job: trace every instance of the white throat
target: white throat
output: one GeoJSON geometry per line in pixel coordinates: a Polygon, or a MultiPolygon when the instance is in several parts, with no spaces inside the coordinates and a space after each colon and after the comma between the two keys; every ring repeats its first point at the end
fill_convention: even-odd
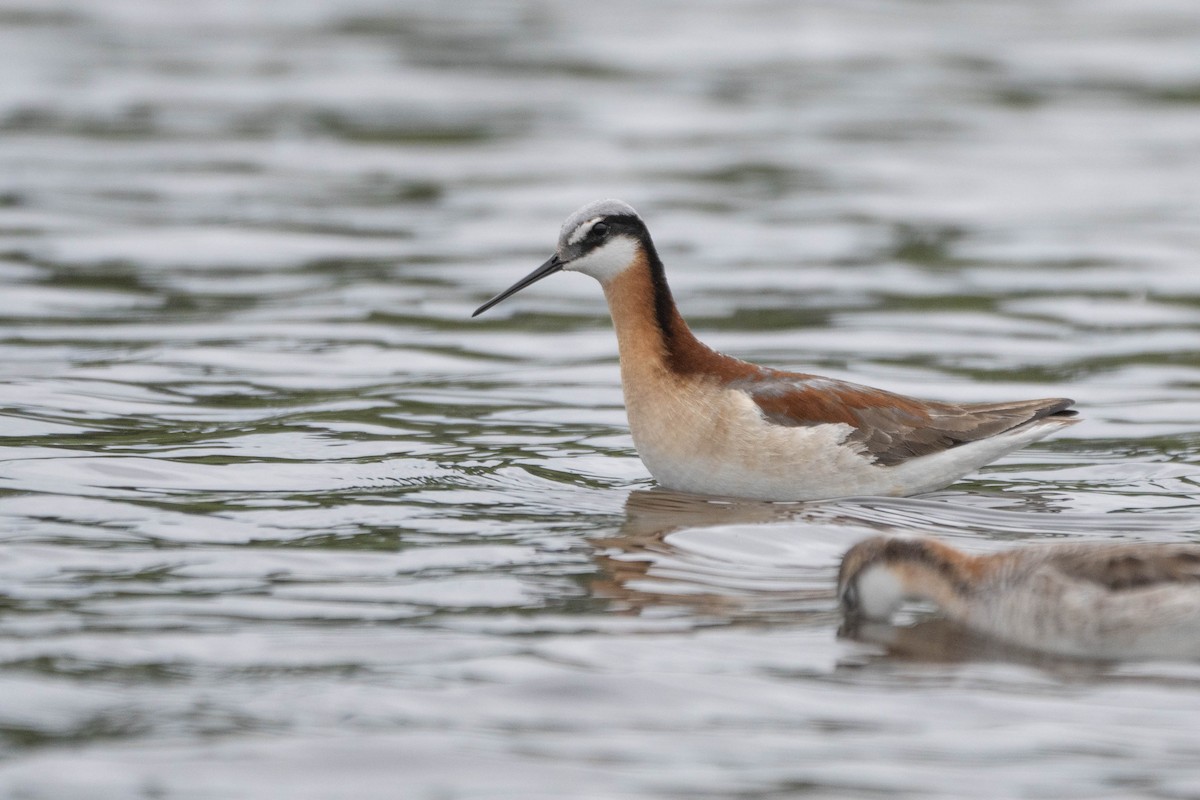
{"type": "Polygon", "coordinates": [[[892,570],[885,566],[877,564],[866,569],[857,579],[859,612],[865,617],[872,620],[887,621],[904,601],[906,596],[902,583],[892,570]]]}
{"type": "Polygon", "coordinates": [[[605,285],[633,264],[637,253],[638,242],[629,236],[620,236],[614,238],[583,256],[566,263],[562,269],[569,271],[574,271],[589,275],[605,285]]]}

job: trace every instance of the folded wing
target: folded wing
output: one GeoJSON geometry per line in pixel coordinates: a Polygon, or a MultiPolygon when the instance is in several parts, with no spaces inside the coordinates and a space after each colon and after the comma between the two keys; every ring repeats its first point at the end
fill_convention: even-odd
{"type": "Polygon", "coordinates": [[[1161,544],[1138,547],[1122,547],[1110,553],[1094,549],[1080,549],[1079,553],[1065,552],[1056,555],[1052,562],[1055,569],[1071,578],[1092,582],[1112,591],[1136,589],[1168,584],[1200,584],[1200,545],[1188,544],[1171,545],[1161,544]]]}
{"type": "Polygon", "coordinates": [[[800,427],[843,422],[854,428],[847,440],[860,444],[878,465],[891,466],[915,458],[995,436],[1049,417],[1073,417],[1076,412],[1069,410],[1073,400],[1057,398],[1010,402],[956,404],[924,401],[850,383],[813,376],[764,370],[760,377],[738,380],[730,387],[747,393],[758,406],[767,421],[784,426],[800,427]]]}

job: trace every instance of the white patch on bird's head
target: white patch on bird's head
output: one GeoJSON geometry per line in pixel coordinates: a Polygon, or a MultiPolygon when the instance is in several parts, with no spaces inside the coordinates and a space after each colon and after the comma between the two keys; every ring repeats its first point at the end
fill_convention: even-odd
{"type": "Polygon", "coordinates": [[[899,576],[887,564],[877,563],[866,568],[856,577],[857,609],[859,614],[870,620],[887,621],[900,606],[906,598],[905,588],[899,576]]]}
{"type": "Polygon", "coordinates": [[[603,286],[623,272],[634,263],[640,246],[637,240],[629,236],[616,236],[578,257],[564,263],[563,270],[583,273],[597,279],[603,286]]]}
{"type": "Polygon", "coordinates": [[[567,245],[576,245],[584,239],[598,221],[599,222],[603,217],[594,217],[581,223],[571,232],[566,241],[567,245]]]}
{"type": "Polygon", "coordinates": [[[572,245],[579,243],[596,223],[605,217],[612,216],[629,216],[641,219],[632,207],[620,200],[611,199],[592,202],[578,209],[565,220],[560,230],[558,249],[561,251],[572,245]]]}

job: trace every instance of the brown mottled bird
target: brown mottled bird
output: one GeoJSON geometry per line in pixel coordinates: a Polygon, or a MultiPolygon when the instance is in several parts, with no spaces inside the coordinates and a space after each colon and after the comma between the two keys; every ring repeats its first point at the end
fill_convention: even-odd
{"type": "Polygon", "coordinates": [[[846,617],[887,621],[905,600],[931,601],[947,616],[976,631],[1016,645],[1045,652],[1096,658],[1200,657],[1200,544],[1073,543],[1030,545],[988,555],[972,555],[932,538],[873,537],[853,546],[843,557],[838,578],[838,598],[846,617]]]}

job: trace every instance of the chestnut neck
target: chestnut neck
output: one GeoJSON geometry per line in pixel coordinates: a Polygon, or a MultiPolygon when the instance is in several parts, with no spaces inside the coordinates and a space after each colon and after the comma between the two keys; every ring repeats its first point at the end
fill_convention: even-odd
{"type": "Polygon", "coordinates": [[[713,350],[697,339],[677,309],[665,276],[665,271],[652,243],[643,238],[631,265],[603,286],[616,331],[622,363],[654,365],[677,375],[712,374],[733,380],[757,372],[758,368],[713,350]]]}

